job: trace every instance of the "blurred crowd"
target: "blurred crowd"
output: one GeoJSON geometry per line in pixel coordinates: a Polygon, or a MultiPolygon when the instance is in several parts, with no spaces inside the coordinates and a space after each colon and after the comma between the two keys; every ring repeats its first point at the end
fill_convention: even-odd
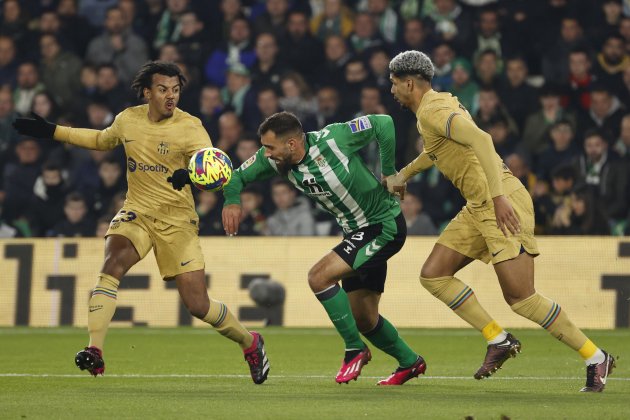
{"type": "MultiPolygon", "coordinates": [[[[297,114],[307,132],[367,114],[390,113],[396,124],[397,143],[396,168],[401,168],[423,150],[412,113],[402,109],[391,97],[388,64],[396,53],[413,48],[427,53],[435,63],[434,89],[455,94],[481,127],[491,134],[498,153],[534,197],[537,234],[620,235],[629,233],[630,173],[630,0],[605,0],[0,0],[0,237],[59,236],[103,236],[114,213],[121,207],[126,189],[124,150],[120,147],[109,152],[82,150],[52,141],[21,137],[10,127],[14,118],[34,112],[57,124],[98,129],[106,128],[120,110],[139,103],[129,86],[134,74],[147,59],[176,61],[188,79],[178,107],[200,118],[216,146],[229,154],[236,168],[260,147],[255,131],[264,118],[283,109],[297,114]]],[[[282,179],[248,186],[241,194],[245,218],[240,235],[338,235],[335,222],[282,179]]],[[[402,207],[411,235],[436,235],[465,204],[457,190],[434,168],[412,178],[402,207]]],[[[221,235],[222,194],[195,192],[201,235],[221,235]]],[[[375,142],[361,151],[376,177],[380,177],[378,147],[375,142]]]]}

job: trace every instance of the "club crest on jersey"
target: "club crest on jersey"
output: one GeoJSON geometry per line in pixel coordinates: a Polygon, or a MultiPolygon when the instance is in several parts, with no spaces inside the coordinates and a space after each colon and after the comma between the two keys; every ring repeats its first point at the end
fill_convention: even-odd
{"type": "Polygon", "coordinates": [[[363,131],[372,128],[370,121],[368,117],[363,116],[347,122],[350,128],[352,133],[355,133],[363,131]]]}
{"type": "Polygon", "coordinates": [[[250,166],[256,161],[256,155],[253,155],[244,162],[242,163],[241,168],[243,170],[250,166]]]}
{"type": "Polygon", "coordinates": [[[328,164],[327,160],[321,155],[320,155],[314,159],[314,161],[318,167],[322,168],[327,166],[328,164]]]}
{"type": "Polygon", "coordinates": [[[167,142],[162,141],[158,146],[157,149],[158,153],[165,155],[169,153],[169,143],[167,142]]]}

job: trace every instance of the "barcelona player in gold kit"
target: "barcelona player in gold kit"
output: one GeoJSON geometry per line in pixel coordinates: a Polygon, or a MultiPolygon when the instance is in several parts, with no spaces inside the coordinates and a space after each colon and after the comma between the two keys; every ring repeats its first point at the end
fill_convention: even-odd
{"type": "Polygon", "coordinates": [[[116,299],[120,281],[127,271],[153,249],[163,279],[175,281],[182,300],[192,315],[211,325],[220,333],[241,346],[249,365],[252,378],[257,384],[265,381],[270,370],[261,335],[247,330],[223,303],[209,298],[205,284],[204,263],[198,236],[198,219],[190,189],[185,187],[189,180],[186,168],[189,159],[199,149],[213,146],[200,120],[177,108],[181,90],[186,80],[175,63],[147,62],[139,71],[131,86],[148,104],[128,108],[117,115],[111,126],[101,131],[53,125],[38,116],[17,119],[14,125],[20,133],[36,137],[52,138],[59,141],[90,149],[109,150],[122,144],[126,152],[128,189],[123,207],[112,220],[106,235],[105,260],[89,302],[88,325],[90,340],[88,347],[76,354],[75,361],[78,367],[96,376],[103,373],[105,369],[102,352],[106,333],[116,308],[116,299]]]}
{"type": "Polygon", "coordinates": [[[390,193],[398,195],[403,199],[407,180],[414,175],[435,165],[459,190],[467,202],[465,206],[443,231],[421,270],[420,279],[422,285],[463,319],[482,333],[488,344],[485,360],[474,376],[477,380],[488,377],[498,370],[506,360],[520,352],[521,344],[513,335],[505,331],[481,306],[471,288],[454,276],[458,271],[474,260],[493,263],[505,299],[514,312],[539,324],[559,340],[579,353],[586,363],[587,377],[583,392],[600,392],[604,389],[607,377],[615,365],[615,359],[599,348],[576,327],[557,303],[536,292],[534,285],[534,257],[539,254],[534,234],[534,215],[531,197],[519,180],[513,176],[494,149],[491,137],[476,126],[467,110],[449,93],[439,93],[430,88],[435,69],[430,59],[423,53],[416,51],[405,51],[393,58],[389,65],[392,93],[398,102],[416,114],[418,130],[424,139],[424,151],[398,173],[383,180],[390,193]]]}

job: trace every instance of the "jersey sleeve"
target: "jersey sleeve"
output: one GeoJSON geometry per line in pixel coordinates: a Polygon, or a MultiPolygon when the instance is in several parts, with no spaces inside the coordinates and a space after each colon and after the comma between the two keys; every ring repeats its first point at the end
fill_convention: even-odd
{"type": "Polygon", "coordinates": [[[88,149],[99,150],[110,150],[122,143],[123,134],[122,130],[124,114],[120,112],[116,117],[111,126],[99,131],[99,130],[80,128],[75,128],[63,126],[57,126],[54,135],[54,139],[88,149]]]}
{"type": "Polygon", "coordinates": [[[195,117],[191,117],[191,123],[185,135],[189,139],[190,139],[187,143],[186,150],[187,158],[190,159],[194,153],[201,149],[205,148],[212,147],[212,142],[206,130],[201,123],[199,119],[195,117]]]}
{"type": "Polygon", "coordinates": [[[426,153],[422,152],[422,153],[400,171],[403,175],[406,180],[423,171],[428,169],[433,166],[433,161],[428,157],[426,153]]]}
{"type": "Polygon", "coordinates": [[[276,170],[264,155],[265,151],[264,146],[243,163],[238,169],[234,171],[230,182],[224,187],[223,192],[225,200],[224,206],[232,204],[240,204],[240,194],[243,187],[252,182],[257,181],[261,181],[272,177],[278,174],[276,170]]]}
{"type": "Polygon", "coordinates": [[[356,152],[374,140],[376,140],[379,146],[381,165],[381,170],[384,176],[388,176],[395,173],[395,148],[396,144],[395,129],[392,118],[388,115],[369,115],[356,118],[345,123],[335,125],[335,130],[341,130],[341,136],[334,135],[337,143],[343,151],[349,154],[356,152]]]}

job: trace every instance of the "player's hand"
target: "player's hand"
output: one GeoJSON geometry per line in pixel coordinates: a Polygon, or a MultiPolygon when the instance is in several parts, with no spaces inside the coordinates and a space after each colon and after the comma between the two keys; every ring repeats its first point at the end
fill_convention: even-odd
{"type": "Polygon", "coordinates": [[[407,184],[402,174],[400,172],[390,176],[385,177],[382,181],[382,185],[387,189],[389,193],[400,197],[401,200],[404,200],[404,196],[406,191],[407,184]]]}
{"type": "Polygon", "coordinates": [[[52,139],[56,128],[55,124],[49,122],[39,115],[35,113],[32,113],[33,118],[17,118],[12,124],[15,130],[19,133],[23,135],[38,138],[48,138],[52,139]]]}
{"type": "Polygon", "coordinates": [[[174,190],[181,191],[187,184],[191,184],[190,178],[187,169],[178,169],[173,172],[172,176],[167,178],[167,182],[171,183],[174,190]]]}
{"type": "Polygon", "coordinates": [[[505,196],[501,195],[493,198],[496,220],[498,226],[506,237],[508,237],[510,232],[515,235],[520,233],[520,223],[517,216],[514,211],[512,206],[508,199],[505,196]]]}
{"type": "Polygon", "coordinates": [[[238,233],[238,229],[242,216],[242,209],[240,205],[236,204],[232,204],[224,207],[222,211],[222,220],[224,228],[226,235],[230,236],[234,236],[238,233]]]}

